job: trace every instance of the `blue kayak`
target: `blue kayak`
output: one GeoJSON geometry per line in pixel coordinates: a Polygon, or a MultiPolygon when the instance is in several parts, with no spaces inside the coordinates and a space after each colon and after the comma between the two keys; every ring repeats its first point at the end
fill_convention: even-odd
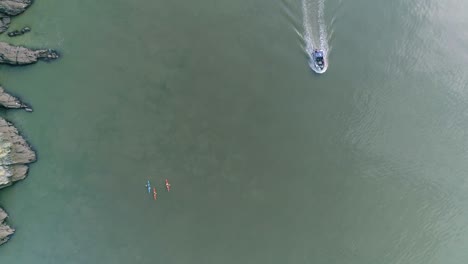
{"type": "Polygon", "coordinates": [[[146,186],[148,190],[148,193],[151,193],[151,187],[150,182],[148,179],[146,186]]]}

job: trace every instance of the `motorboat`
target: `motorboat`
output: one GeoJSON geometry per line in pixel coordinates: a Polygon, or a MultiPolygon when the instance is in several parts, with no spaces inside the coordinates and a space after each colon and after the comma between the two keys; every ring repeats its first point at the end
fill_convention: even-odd
{"type": "Polygon", "coordinates": [[[325,72],[326,68],[325,55],[324,51],[320,49],[315,49],[313,52],[312,57],[312,61],[314,70],[318,73],[322,73],[325,72]]]}

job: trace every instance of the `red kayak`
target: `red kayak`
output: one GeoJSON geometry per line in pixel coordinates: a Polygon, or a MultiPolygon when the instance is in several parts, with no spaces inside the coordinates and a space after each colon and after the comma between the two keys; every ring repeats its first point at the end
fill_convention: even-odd
{"type": "Polygon", "coordinates": [[[157,188],[153,187],[153,196],[154,200],[157,200],[157,194],[156,189],[157,188]]]}
{"type": "Polygon", "coordinates": [[[169,193],[170,189],[171,185],[169,183],[167,179],[165,181],[166,188],[169,193]]]}

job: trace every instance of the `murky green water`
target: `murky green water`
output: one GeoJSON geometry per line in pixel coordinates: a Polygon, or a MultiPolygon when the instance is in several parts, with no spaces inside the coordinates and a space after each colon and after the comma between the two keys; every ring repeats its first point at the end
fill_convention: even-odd
{"type": "Polygon", "coordinates": [[[11,241],[0,248],[0,263],[61,263],[381,263],[429,263],[458,264],[468,260],[467,208],[468,204],[468,107],[468,67],[466,3],[460,0],[370,1],[359,0],[351,2],[332,0],[325,1],[325,17],[330,47],[328,72],[320,76],[312,73],[302,48],[303,16],[301,0],[255,1],[169,1],[157,0],[73,1],[39,0],[23,15],[13,20],[12,28],[31,25],[33,32],[10,42],[32,46],[58,48],[64,56],[59,61],[20,68],[0,66],[0,80],[5,87],[33,106],[35,112],[11,111],[1,113],[19,128],[38,152],[39,161],[33,165],[28,179],[0,192],[0,203],[10,214],[10,224],[18,230],[11,241]],[[144,187],[148,177],[159,189],[159,199],[155,203],[144,187]],[[173,189],[169,194],[163,191],[164,178],[170,179],[173,189]]]}

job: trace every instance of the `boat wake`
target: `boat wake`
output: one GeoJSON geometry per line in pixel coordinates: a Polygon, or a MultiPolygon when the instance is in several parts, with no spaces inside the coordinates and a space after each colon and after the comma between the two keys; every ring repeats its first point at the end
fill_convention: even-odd
{"type": "Polygon", "coordinates": [[[305,46],[304,48],[309,58],[309,65],[311,69],[318,73],[323,73],[327,70],[328,66],[328,56],[329,52],[328,37],[327,29],[324,17],[325,4],[325,0],[302,0],[303,24],[303,29],[304,31],[302,36],[304,41],[305,46]],[[323,50],[324,56],[325,66],[321,69],[317,68],[314,62],[313,54],[315,50],[323,50]]]}

